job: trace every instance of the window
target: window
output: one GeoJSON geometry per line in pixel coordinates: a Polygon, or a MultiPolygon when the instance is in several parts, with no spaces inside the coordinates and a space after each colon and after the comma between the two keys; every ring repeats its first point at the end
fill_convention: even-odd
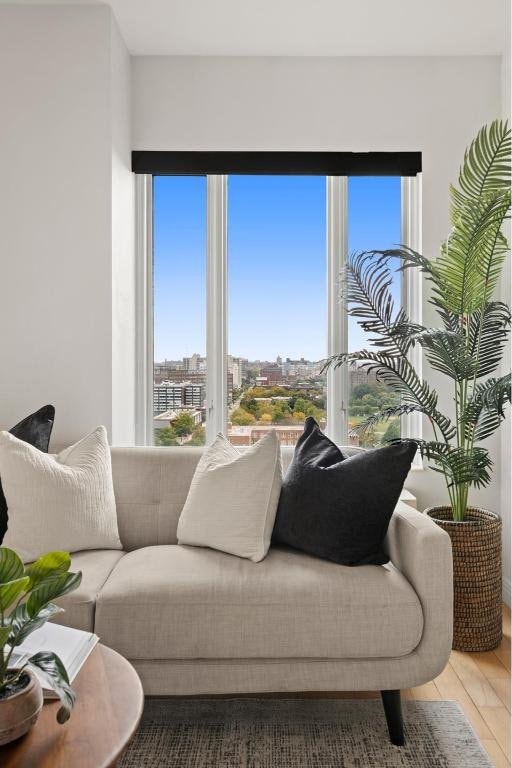
{"type": "MultiPolygon", "coordinates": [[[[387,177],[373,177],[362,176],[348,178],[348,252],[378,249],[384,250],[401,243],[401,179],[395,176],[387,177]]],[[[367,447],[374,447],[401,436],[401,421],[399,417],[377,424],[371,432],[359,435],[352,430],[369,416],[385,407],[399,405],[399,398],[390,388],[376,380],[375,374],[352,366],[348,371],[348,425],[350,442],[367,447]]],[[[372,348],[366,335],[353,317],[348,317],[348,351],[372,348]]],[[[397,259],[390,263],[393,279],[391,291],[396,306],[400,306],[402,292],[401,273],[397,271],[399,264],[397,259]]]]}
{"type": "MultiPolygon", "coordinates": [[[[200,445],[213,439],[222,430],[235,445],[250,445],[275,428],[282,445],[295,445],[307,415],[313,415],[335,442],[359,444],[352,428],[363,418],[394,399],[394,394],[360,370],[337,369],[322,373],[322,361],[329,355],[366,345],[356,321],[345,316],[339,298],[339,276],[348,251],[387,247],[400,243],[419,249],[419,176],[327,176],[316,173],[243,173],[239,168],[235,174],[175,175],[146,174],[138,176],[141,265],[146,260],[140,305],[144,337],[139,344],[141,379],[139,411],[148,424],[140,426],[138,440],[163,445],[200,445]]],[[[419,425],[406,418],[378,426],[361,443],[375,446],[395,435],[418,434],[419,425]]],[[[419,319],[419,287],[397,275],[393,288],[397,304],[404,300],[413,319],[419,319]]]]}
{"type": "Polygon", "coordinates": [[[155,176],[153,184],[153,294],[154,318],[153,411],[154,444],[164,446],[205,444],[206,360],[206,178],[200,177],[155,176]]]}
{"type": "Polygon", "coordinates": [[[326,423],[325,376],[320,372],[326,355],[326,337],[325,178],[318,176],[254,176],[238,175],[228,177],[227,283],[228,287],[228,437],[234,445],[251,445],[272,429],[276,430],[282,445],[294,445],[302,432],[306,415],[313,415],[324,428],[326,423]]]}

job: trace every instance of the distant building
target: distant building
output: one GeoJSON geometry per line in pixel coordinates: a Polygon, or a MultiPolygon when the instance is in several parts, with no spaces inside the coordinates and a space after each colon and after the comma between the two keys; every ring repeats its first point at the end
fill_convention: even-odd
{"type": "Polygon", "coordinates": [[[232,445],[241,446],[248,446],[255,443],[270,432],[275,431],[281,446],[295,446],[304,429],[304,425],[282,426],[272,426],[255,425],[251,426],[230,426],[228,429],[228,439],[232,445]]]}
{"type": "Polygon", "coordinates": [[[165,380],[160,383],[154,385],[153,392],[153,411],[155,415],[169,410],[178,409],[200,409],[204,407],[205,392],[205,388],[203,384],[195,384],[190,381],[176,382],[165,380]]]}
{"type": "MultiPolygon", "coordinates": [[[[188,372],[184,370],[172,368],[165,368],[160,364],[158,368],[158,372],[155,364],[154,383],[154,413],[160,412],[157,409],[161,403],[165,406],[159,410],[166,410],[169,408],[180,407],[179,403],[180,395],[178,392],[172,394],[170,405],[165,405],[165,397],[161,390],[157,391],[157,387],[167,386],[171,384],[174,386],[192,385],[195,387],[201,387],[203,392],[201,402],[204,400],[206,388],[206,372],[188,372]],[[157,397],[161,398],[159,401],[157,397]]],[[[233,387],[233,373],[228,371],[227,376],[227,384],[228,404],[232,403],[233,387]]],[[[183,407],[190,405],[194,406],[198,405],[193,398],[192,402],[188,402],[183,403],[183,407]]],[[[197,397],[197,390],[196,394],[191,397],[197,397]]]]}
{"type": "Polygon", "coordinates": [[[232,374],[233,387],[238,389],[241,385],[242,381],[242,377],[239,363],[234,361],[229,365],[228,363],[228,374],[232,374]]]}
{"type": "Polygon", "coordinates": [[[184,357],[183,360],[184,368],[189,372],[197,372],[206,370],[206,358],[201,356],[197,353],[195,353],[190,357],[184,357]]]}
{"type": "Polygon", "coordinates": [[[206,370],[206,358],[195,352],[192,356],[182,358],[182,360],[165,360],[161,362],[154,362],[154,376],[160,378],[161,380],[166,378],[175,380],[176,377],[172,374],[179,371],[182,375],[193,375],[204,374],[206,370]]]}
{"type": "Polygon", "coordinates": [[[352,366],[348,368],[349,382],[349,387],[351,391],[356,386],[364,384],[375,384],[377,380],[375,371],[367,372],[366,368],[352,366]]]}
{"type": "Polygon", "coordinates": [[[266,384],[269,386],[273,386],[284,383],[282,367],[276,363],[268,364],[260,369],[260,374],[258,379],[266,379],[266,384]]]}
{"type": "Polygon", "coordinates": [[[171,368],[172,369],[176,369],[183,370],[184,368],[183,360],[169,360],[165,359],[160,362],[154,361],[154,371],[158,371],[171,368]]]}
{"type": "Polygon", "coordinates": [[[162,364],[154,367],[154,383],[159,384],[165,381],[171,381],[177,383],[190,382],[194,384],[199,384],[205,387],[206,379],[206,372],[191,372],[187,371],[183,368],[166,367],[162,364]]]}
{"type": "Polygon", "coordinates": [[[228,373],[231,373],[233,378],[233,387],[238,388],[242,385],[247,375],[248,369],[248,360],[245,358],[228,355],[227,362],[228,373]]]}

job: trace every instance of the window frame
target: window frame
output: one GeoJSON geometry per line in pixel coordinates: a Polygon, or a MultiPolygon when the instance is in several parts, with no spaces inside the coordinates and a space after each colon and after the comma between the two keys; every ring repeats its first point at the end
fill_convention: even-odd
{"type": "MultiPolygon", "coordinates": [[[[227,243],[227,219],[228,211],[227,186],[228,174],[193,174],[206,176],[207,187],[206,302],[206,444],[211,443],[219,432],[225,432],[227,427],[227,326],[228,318],[227,295],[228,264],[227,243]]],[[[153,322],[153,173],[136,173],[136,373],[136,444],[153,446],[153,369],[154,361],[153,322]]],[[[343,353],[348,348],[348,314],[340,311],[340,277],[346,260],[348,247],[348,175],[326,175],[327,343],[327,356],[343,353]]],[[[328,370],[326,382],[326,433],[338,445],[348,445],[348,413],[349,379],[347,366],[328,370]]],[[[422,247],[421,211],[422,207],[422,175],[420,171],[415,175],[401,176],[401,244],[420,252],[422,247]]],[[[422,323],[422,283],[420,270],[405,270],[402,274],[402,303],[412,321],[422,323]]],[[[422,437],[422,417],[418,412],[401,417],[401,432],[404,437],[422,437]]],[[[421,349],[415,344],[410,353],[410,358],[421,377],[422,361],[421,349]]],[[[421,460],[416,459],[414,468],[422,468],[421,460]]]]}
{"type": "Polygon", "coordinates": [[[149,174],[137,174],[135,178],[135,241],[136,245],[135,272],[135,440],[137,445],[154,445],[153,424],[154,330],[153,293],[153,176],[149,174]]]}

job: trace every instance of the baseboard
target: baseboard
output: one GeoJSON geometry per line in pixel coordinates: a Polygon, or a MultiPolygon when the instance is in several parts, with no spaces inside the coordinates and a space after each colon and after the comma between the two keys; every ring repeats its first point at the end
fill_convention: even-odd
{"type": "Polygon", "coordinates": [[[503,600],[510,608],[511,602],[511,583],[510,578],[503,578],[503,585],[502,592],[503,596],[503,600]]]}

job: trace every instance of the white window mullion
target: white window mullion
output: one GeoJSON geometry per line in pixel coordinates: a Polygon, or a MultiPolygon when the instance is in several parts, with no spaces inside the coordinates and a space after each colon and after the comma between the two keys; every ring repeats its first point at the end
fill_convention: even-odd
{"type": "Polygon", "coordinates": [[[211,443],[219,432],[225,432],[227,421],[227,238],[227,175],[208,175],[207,180],[207,273],[206,380],[206,402],[207,408],[206,431],[206,442],[211,443]]]}
{"type": "Polygon", "coordinates": [[[135,400],[135,439],[137,445],[153,445],[153,439],[153,235],[153,177],[149,174],[135,175],[136,221],[136,301],[135,376],[136,385],[135,400]]]}
{"type": "MultiPolygon", "coordinates": [[[[422,206],[421,197],[421,173],[414,177],[403,177],[401,183],[401,240],[402,244],[418,252],[422,250],[421,211],[422,206]]],[[[402,272],[402,304],[410,320],[417,323],[422,323],[422,286],[421,273],[419,269],[407,269],[402,272]]],[[[401,433],[403,437],[421,438],[422,432],[422,415],[417,412],[401,417],[401,433]]],[[[421,379],[422,373],[422,353],[420,344],[415,344],[409,352],[409,358],[416,371],[421,379]]],[[[421,463],[418,451],[415,464],[421,463]]]]}
{"type": "MultiPolygon", "coordinates": [[[[326,182],[327,212],[327,351],[328,357],[348,351],[348,332],[347,311],[340,298],[341,286],[340,278],[345,264],[348,244],[347,229],[347,197],[348,181],[347,177],[328,176],[326,182]]],[[[348,373],[347,366],[343,365],[335,369],[331,367],[327,373],[327,434],[336,444],[345,445],[348,441],[348,373]]]]}

